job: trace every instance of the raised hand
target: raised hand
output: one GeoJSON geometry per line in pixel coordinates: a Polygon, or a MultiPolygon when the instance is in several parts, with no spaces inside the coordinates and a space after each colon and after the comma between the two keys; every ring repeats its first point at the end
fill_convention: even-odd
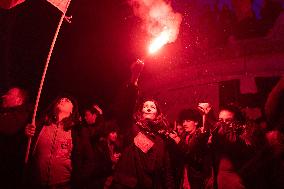
{"type": "Polygon", "coordinates": [[[144,66],[144,62],[142,60],[136,59],[138,60],[134,62],[131,66],[131,83],[135,85],[137,85],[138,80],[142,71],[144,66]]]}
{"type": "Polygon", "coordinates": [[[169,137],[174,140],[177,145],[180,141],[181,140],[177,133],[174,131],[173,131],[169,133],[169,137]]]}

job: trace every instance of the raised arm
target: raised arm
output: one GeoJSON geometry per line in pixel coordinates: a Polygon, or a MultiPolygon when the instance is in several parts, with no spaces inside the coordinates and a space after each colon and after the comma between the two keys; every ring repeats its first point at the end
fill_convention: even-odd
{"type": "Polygon", "coordinates": [[[131,74],[130,81],[119,91],[117,99],[115,103],[114,112],[115,110],[115,115],[119,125],[122,130],[126,129],[132,125],[133,121],[133,115],[135,108],[136,103],[138,96],[138,81],[144,66],[144,62],[140,60],[136,60],[131,66],[131,74]]]}

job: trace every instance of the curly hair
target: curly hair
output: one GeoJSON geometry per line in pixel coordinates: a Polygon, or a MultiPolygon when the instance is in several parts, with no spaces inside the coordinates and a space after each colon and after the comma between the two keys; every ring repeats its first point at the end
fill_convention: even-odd
{"type": "Polygon", "coordinates": [[[144,99],[144,101],[138,105],[136,111],[134,114],[134,120],[142,127],[147,130],[151,130],[155,129],[156,130],[165,130],[169,129],[169,124],[166,118],[162,112],[159,104],[156,100],[150,98],[148,99],[144,99]],[[143,106],[146,101],[149,101],[154,102],[155,106],[156,105],[157,112],[156,116],[154,120],[144,120],[143,115],[143,111],[142,113],[143,106]]]}

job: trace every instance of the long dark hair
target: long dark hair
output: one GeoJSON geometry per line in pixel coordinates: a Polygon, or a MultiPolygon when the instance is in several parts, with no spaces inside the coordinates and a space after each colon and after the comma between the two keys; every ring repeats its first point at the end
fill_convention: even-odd
{"type": "Polygon", "coordinates": [[[78,104],[76,100],[72,97],[68,95],[61,95],[63,96],[58,96],[48,107],[45,111],[42,118],[41,119],[41,124],[46,125],[57,124],[58,122],[58,111],[57,106],[60,101],[62,98],[66,98],[70,100],[73,106],[73,108],[72,112],[69,117],[63,119],[61,122],[64,126],[64,130],[68,130],[70,129],[79,122],[80,118],[78,108],[78,104]]]}

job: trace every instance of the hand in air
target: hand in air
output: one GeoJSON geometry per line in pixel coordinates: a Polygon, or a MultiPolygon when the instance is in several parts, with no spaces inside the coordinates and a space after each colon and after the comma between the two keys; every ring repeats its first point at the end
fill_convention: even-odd
{"type": "Polygon", "coordinates": [[[174,131],[173,131],[169,133],[169,137],[173,139],[177,145],[179,143],[181,139],[180,138],[176,132],[174,131]]]}
{"type": "Polygon", "coordinates": [[[142,71],[144,66],[144,62],[143,61],[138,59],[138,60],[134,62],[131,66],[131,83],[134,83],[132,84],[137,85],[138,80],[142,71]]]}

